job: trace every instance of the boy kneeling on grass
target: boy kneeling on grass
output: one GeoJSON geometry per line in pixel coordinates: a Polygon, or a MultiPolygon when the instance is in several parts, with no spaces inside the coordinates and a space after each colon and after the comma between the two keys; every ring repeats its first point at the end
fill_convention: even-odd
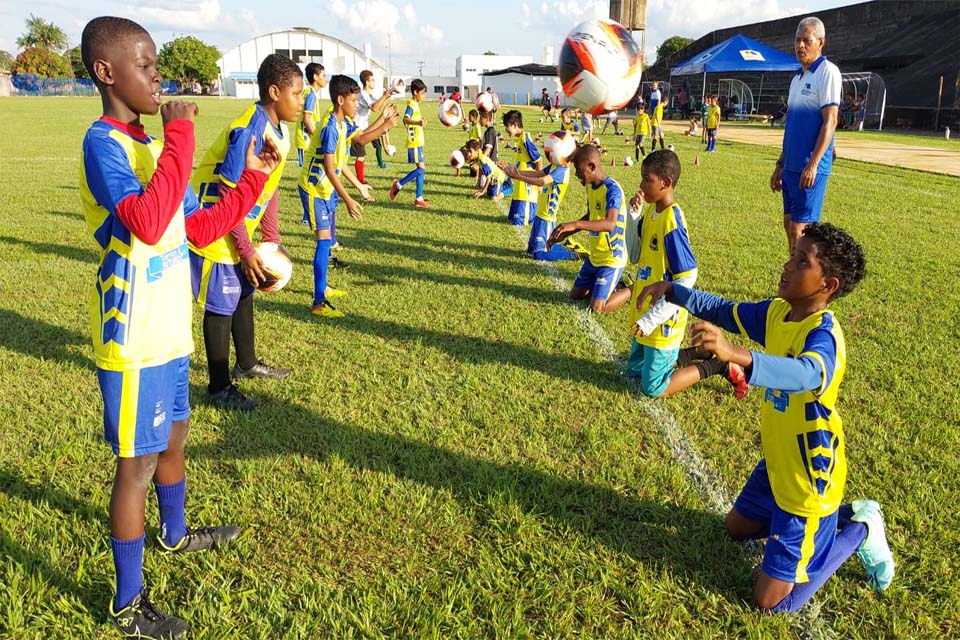
{"type": "Polygon", "coordinates": [[[720,361],[738,364],[745,369],[749,384],[765,387],[760,428],[763,455],[724,521],[728,534],[736,540],[767,538],[761,573],[753,590],[758,607],[773,612],[793,612],[799,609],[853,553],[857,553],[866,571],[868,583],[877,590],[887,589],[894,575],[894,560],[886,540],[880,504],[866,499],[841,504],[847,474],[845,439],[836,404],[846,364],[844,336],[833,313],[827,308],[830,301],[852,291],[865,274],[865,261],[861,247],[844,231],[829,224],[809,224],[783,269],[776,298],[754,303],[736,303],[672,282],[658,282],[645,287],[638,298],[637,306],[664,298],[702,319],[691,327],[694,346],[712,354],[720,361]],[[744,334],[765,347],[765,353],[751,351],[729,344],[720,329],[744,334]]]}

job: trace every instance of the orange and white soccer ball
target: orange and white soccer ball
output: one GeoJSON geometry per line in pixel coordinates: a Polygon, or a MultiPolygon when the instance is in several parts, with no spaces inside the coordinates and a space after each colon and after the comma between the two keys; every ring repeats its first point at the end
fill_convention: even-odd
{"type": "Polygon", "coordinates": [[[462,119],[463,115],[462,107],[458,102],[448,99],[441,103],[438,110],[438,118],[442,124],[448,127],[453,127],[458,125],[462,119]]]}
{"type": "Polygon", "coordinates": [[[490,112],[493,110],[494,106],[493,98],[491,94],[484,91],[478,94],[475,103],[479,112],[490,112]]]}
{"type": "Polygon", "coordinates": [[[617,22],[605,19],[595,19],[582,22],[568,34],[562,46],[559,57],[558,72],[563,92],[577,106],[595,116],[622,108],[634,97],[640,84],[642,69],[642,55],[629,30],[617,22]]]}
{"type": "Polygon", "coordinates": [[[463,167],[465,163],[465,159],[463,153],[459,149],[452,152],[449,158],[449,162],[450,166],[456,169],[463,167]]]}
{"type": "Polygon", "coordinates": [[[577,147],[576,142],[572,134],[564,129],[551,134],[544,143],[544,152],[549,162],[556,166],[566,166],[569,162],[577,147]]]}
{"type": "Polygon", "coordinates": [[[292,262],[288,254],[283,248],[272,242],[264,242],[257,246],[256,250],[263,263],[263,273],[267,278],[257,286],[258,290],[265,292],[273,292],[281,290],[289,281],[292,275],[292,262]]]}

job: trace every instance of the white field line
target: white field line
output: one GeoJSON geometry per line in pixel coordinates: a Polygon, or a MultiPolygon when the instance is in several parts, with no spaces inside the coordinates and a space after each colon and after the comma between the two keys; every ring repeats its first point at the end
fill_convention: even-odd
{"type": "MultiPolygon", "coordinates": [[[[718,514],[725,514],[732,505],[732,500],[723,487],[720,477],[703,458],[681,428],[672,412],[660,402],[647,398],[640,393],[638,383],[632,382],[628,386],[641,411],[657,425],[674,458],[706,499],[709,507],[718,514]]],[[[616,347],[589,309],[579,308],[576,313],[579,326],[598,349],[601,356],[623,373],[625,365],[616,347]]],[[[792,619],[794,629],[801,640],[828,640],[836,637],[825,618],[821,616],[819,603],[811,599],[792,619]]],[[[571,285],[563,279],[554,263],[539,261],[540,266],[559,292],[569,292],[571,285]]],[[[759,567],[763,552],[763,545],[757,541],[750,541],[743,544],[744,549],[754,562],[755,568],[759,567]]],[[[514,230],[525,248],[528,237],[527,227],[514,226],[514,230]]],[[[496,205],[505,218],[507,213],[502,203],[497,200],[496,205]]]]}

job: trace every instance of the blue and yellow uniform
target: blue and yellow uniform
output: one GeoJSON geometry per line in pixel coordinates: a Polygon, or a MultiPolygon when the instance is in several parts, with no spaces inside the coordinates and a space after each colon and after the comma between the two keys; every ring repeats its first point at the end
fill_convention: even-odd
{"type": "Polygon", "coordinates": [[[753,365],[749,371],[749,384],[765,387],[760,429],[763,456],[735,503],[735,509],[748,520],[771,525],[763,562],[763,571],[776,579],[797,583],[806,582],[818,574],[833,545],[847,473],[843,427],[837,408],[839,389],[846,367],[845,339],[833,313],[825,308],[797,322],[788,320],[791,304],[778,298],[755,303],[735,303],[675,285],[672,301],[687,307],[691,313],[732,332],[745,334],[764,347],[765,353],[752,352],[753,365]],[[801,361],[819,373],[819,385],[805,389],[786,389],[790,377],[777,370],[778,363],[786,358],[801,361]]]}
{"type": "Polygon", "coordinates": [[[663,111],[663,100],[659,100],[654,104],[651,100],[651,112],[650,117],[651,127],[654,131],[656,136],[656,130],[660,129],[662,125],[663,111]]]}
{"type": "Polygon", "coordinates": [[[306,160],[299,177],[298,190],[303,208],[303,223],[308,224],[313,231],[329,229],[335,217],[335,211],[338,201],[338,195],[325,170],[324,158],[332,154],[335,172],[339,176],[347,160],[349,145],[359,129],[349,117],[345,116],[342,122],[337,119],[332,108],[324,116],[313,136],[306,160]]]}
{"type": "Polygon", "coordinates": [[[469,124],[468,131],[468,140],[476,140],[481,143],[483,138],[483,133],[479,120],[469,124]]]}
{"type": "Polygon", "coordinates": [[[650,117],[645,111],[641,111],[636,116],[633,123],[633,129],[636,143],[641,145],[646,136],[650,135],[650,117]]]}
{"type": "Polygon", "coordinates": [[[597,185],[587,184],[587,214],[590,221],[605,220],[609,209],[617,209],[618,213],[614,229],[609,232],[589,232],[588,241],[589,254],[573,285],[574,289],[585,289],[591,291],[591,298],[595,300],[606,300],[613,291],[620,279],[627,258],[625,240],[626,203],[621,186],[610,176],[597,185]]]}
{"type": "Polygon", "coordinates": [[[319,125],[320,115],[320,100],[318,92],[309,84],[304,90],[304,103],[301,120],[298,126],[298,134],[296,138],[296,147],[298,151],[298,158],[299,166],[303,167],[304,161],[305,150],[309,149],[311,136],[307,130],[304,122],[309,118],[313,125],[315,132],[319,125]]]}
{"type": "Polygon", "coordinates": [[[501,169],[483,153],[479,152],[478,158],[477,162],[481,173],[485,179],[489,179],[486,192],[487,196],[493,198],[500,194],[506,181],[507,177],[503,170],[501,169]]]}
{"type": "Polygon", "coordinates": [[[568,166],[549,165],[541,172],[545,176],[550,176],[553,182],[541,188],[537,206],[536,215],[532,223],[527,252],[536,259],[554,261],[552,260],[572,259],[574,254],[561,245],[554,245],[548,253],[546,244],[557,223],[557,215],[569,183],[570,170],[568,166]]]}
{"type": "MultiPolygon", "coordinates": [[[[421,163],[425,162],[424,149],[424,134],[423,127],[419,125],[407,125],[407,147],[408,163],[421,163]]],[[[422,121],[422,116],[419,102],[411,98],[408,102],[404,113],[404,117],[416,121],[422,121]]]]}
{"type": "Polygon", "coordinates": [[[561,121],[561,129],[573,133],[579,133],[580,129],[579,125],[575,122],[571,120],[572,121],[561,121]]]}
{"type": "Polygon", "coordinates": [[[714,130],[719,126],[721,114],[721,111],[719,106],[715,104],[711,104],[707,110],[707,115],[706,126],[709,134],[711,129],[714,130]]]}
{"type": "MultiPolygon", "coordinates": [[[[517,180],[513,193],[509,213],[509,219],[512,224],[519,225],[526,225],[531,223],[537,212],[537,202],[540,190],[517,180]]],[[[515,166],[520,171],[536,171],[535,163],[540,160],[540,152],[529,133],[525,132],[520,137],[520,143],[515,160],[515,166]]]]}
{"type": "Polygon", "coordinates": [[[87,225],[100,251],[97,277],[89,297],[89,316],[98,379],[104,403],[104,436],[119,457],[135,457],[166,451],[172,422],[190,417],[188,390],[189,356],[193,349],[191,328],[190,269],[184,220],[200,208],[194,192],[187,188],[179,208],[159,240],[153,245],[141,241],[124,226],[117,214],[117,206],[127,197],[141,195],[156,170],[163,144],[146,134],[142,128],[103,120],[93,123],[84,138],[80,172],[81,201],[87,225]]]}
{"type": "MultiPolygon", "coordinates": [[[[281,161],[269,176],[262,192],[255,205],[247,214],[243,222],[251,238],[279,184],[290,146],[290,138],[286,124],[281,122],[275,127],[260,104],[252,104],[223,131],[204,155],[190,182],[199,195],[201,207],[207,208],[219,202],[221,185],[233,188],[244,170],[248,145],[251,138],[255,140],[255,150],[258,154],[266,138],[272,139],[280,154],[281,161]]],[[[211,312],[223,315],[232,315],[241,299],[253,293],[255,289],[240,269],[240,257],[235,243],[229,234],[203,248],[189,246],[194,295],[198,303],[211,312]]]]}

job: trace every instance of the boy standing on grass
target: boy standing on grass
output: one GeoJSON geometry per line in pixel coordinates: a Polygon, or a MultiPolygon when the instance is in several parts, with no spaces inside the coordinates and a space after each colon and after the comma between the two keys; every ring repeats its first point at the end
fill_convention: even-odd
{"type": "Polygon", "coordinates": [[[484,130],[481,150],[484,155],[494,162],[498,162],[498,133],[495,127],[493,114],[490,112],[482,112],[479,117],[479,121],[484,130]]]}
{"type": "Polygon", "coordinates": [[[408,101],[402,122],[407,128],[407,145],[408,163],[415,164],[415,168],[401,179],[393,181],[389,194],[390,200],[394,201],[402,188],[411,181],[416,180],[416,192],[414,206],[421,208],[429,208],[430,204],[424,197],[425,158],[424,151],[424,134],[423,130],[425,123],[420,108],[420,103],[424,98],[426,91],[426,84],[418,78],[411,82],[412,98],[408,101]]]}
{"type": "Polygon", "coordinates": [[[644,146],[646,138],[650,133],[650,121],[649,116],[643,108],[641,101],[637,114],[634,119],[633,125],[633,129],[635,145],[635,159],[639,162],[641,156],[645,156],[646,152],[644,146]]]}
{"type": "Polygon", "coordinates": [[[588,231],[588,254],[570,292],[571,300],[581,300],[591,297],[591,311],[606,313],[614,311],[626,301],[621,299],[617,306],[609,305],[609,299],[620,280],[627,258],[625,239],[626,204],[621,186],[603,171],[600,153],[596,146],[587,144],[578,148],[573,158],[576,175],[587,192],[587,213],[580,219],[557,226],[547,241],[547,251],[577,231],[588,231]]]}
{"type": "Polygon", "coordinates": [[[302,114],[298,129],[298,134],[296,140],[299,167],[302,167],[304,162],[304,152],[309,146],[309,142],[315,131],[320,117],[320,90],[327,85],[327,81],[323,65],[318,63],[309,63],[304,70],[308,84],[304,91],[304,100],[302,114]]]}
{"type": "Polygon", "coordinates": [[[346,165],[348,143],[363,146],[397,124],[398,113],[393,105],[387,106],[372,126],[360,132],[352,119],[358,108],[360,88],[355,81],[345,75],[336,75],[331,78],[329,88],[333,107],[326,115],[317,132],[312,139],[307,160],[300,174],[298,190],[303,208],[303,222],[310,225],[316,236],[316,247],[313,261],[314,275],[314,293],[311,312],[322,317],[342,317],[343,313],[329,303],[329,298],[344,296],[348,292],[327,287],[327,272],[332,241],[331,230],[338,202],[342,197],[351,218],[361,220],[362,206],[348,194],[340,178],[342,174],[357,188],[364,200],[373,201],[369,186],[359,180],[346,165]]]}
{"type": "Polygon", "coordinates": [[[561,123],[560,123],[562,131],[567,131],[570,136],[580,132],[580,127],[573,119],[571,109],[565,108],[560,111],[561,123]]]}
{"type": "Polygon", "coordinates": [[[282,54],[271,54],[264,59],[258,71],[259,101],[250,106],[221,133],[203,157],[191,182],[199,195],[202,208],[212,206],[234,188],[242,170],[243,154],[252,139],[258,149],[267,139],[277,146],[283,159],[270,175],[256,203],[248,212],[244,220],[225,236],[205,247],[190,246],[190,260],[194,295],[197,303],[204,307],[203,333],[208,362],[209,382],[208,386],[209,400],[224,409],[247,411],[256,408],[257,403],[240,392],[230,379],[261,377],[284,379],[291,373],[290,369],[271,366],[258,359],[255,349],[253,295],[258,284],[265,280],[262,261],[252,243],[254,232],[260,227],[262,241],[281,244],[276,206],[268,206],[276,193],[290,145],[290,137],[286,122],[297,122],[303,103],[303,76],[298,66],[282,54]],[[231,372],[229,364],[231,335],[236,353],[236,365],[231,372]]]}
{"type": "Polygon", "coordinates": [[[766,387],[761,413],[760,432],[763,455],[724,521],[727,533],[736,540],[767,538],[761,572],[753,592],[758,607],[773,612],[794,612],[802,606],[850,556],[857,552],[867,573],[867,581],[875,590],[886,590],[894,575],[894,560],[885,537],[884,522],[879,504],[867,499],[841,505],[847,473],[845,439],[836,404],[846,365],[845,338],[829,306],[830,301],[851,292],[863,277],[866,265],[861,247],[847,234],[833,225],[814,223],[805,228],[781,274],[776,298],[754,303],[734,303],[676,283],[658,282],[641,291],[637,304],[664,298],[704,320],[692,326],[694,346],[711,353],[720,361],[739,364],[747,373],[749,384],[766,387]],[[751,351],[729,344],[720,329],[745,334],[765,348],[765,353],[751,351]]]}
{"type": "Polygon", "coordinates": [[[711,95],[709,101],[709,105],[707,111],[707,120],[706,129],[708,141],[706,151],[708,153],[712,153],[716,150],[717,132],[720,124],[721,112],[718,102],[718,95],[711,95]]]}
{"type": "Polygon", "coordinates": [[[195,104],[183,102],[160,104],[161,78],[156,69],[157,57],[154,41],[140,25],[124,18],[98,17],[86,24],[81,37],[81,57],[102,98],[103,116],[89,128],[83,142],[80,175],[81,202],[87,224],[101,253],[96,282],[90,297],[90,316],[98,382],[104,405],[104,436],[117,458],[109,509],[111,545],[116,574],[115,593],[109,605],[110,619],[126,637],[181,638],[190,630],[187,622],[163,612],[152,603],[143,582],[146,491],[152,479],[157,495],[161,525],[160,548],[171,554],[211,549],[235,539],[240,531],[232,525],[194,529],[185,525],[185,474],[184,445],[189,429],[189,356],[192,351],[190,285],[187,239],[202,246],[230,230],[253,207],[269,174],[281,161],[277,148],[268,140],[255,156],[252,143],[245,147],[244,164],[233,191],[212,207],[202,210],[188,182],[193,160],[195,104]],[[160,110],[163,124],[164,144],[145,134],[140,114],[155,115],[160,110]]]}
{"type": "MultiPolygon", "coordinates": [[[[541,166],[540,152],[530,134],[524,131],[521,111],[513,109],[504,114],[503,123],[507,134],[519,142],[515,165],[517,171],[539,171],[541,166]]],[[[523,181],[514,186],[508,217],[512,225],[526,225],[531,223],[536,214],[537,206],[538,189],[529,188],[523,181]]]]}

